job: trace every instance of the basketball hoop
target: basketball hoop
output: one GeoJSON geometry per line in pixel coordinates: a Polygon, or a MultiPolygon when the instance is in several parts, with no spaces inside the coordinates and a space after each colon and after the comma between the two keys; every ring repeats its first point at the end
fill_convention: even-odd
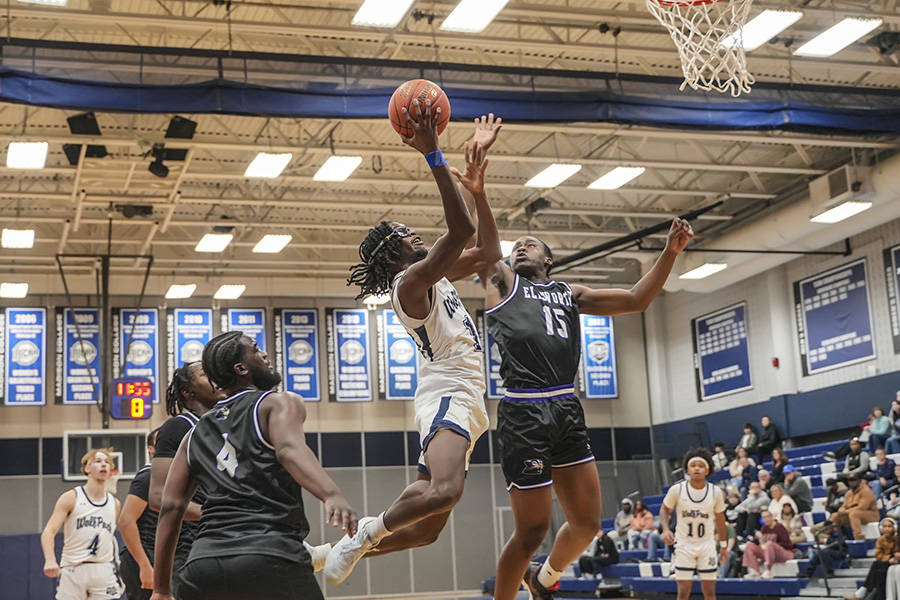
{"type": "Polygon", "coordinates": [[[668,31],[678,50],[685,80],[679,89],[684,90],[685,86],[706,91],[729,92],[734,97],[750,92],[755,79],[747,70],[744,49],[740,31],[746,22],[752,0],[689,0],[683,1],[661,0],[646,0],[648,9],[668,31]]]}

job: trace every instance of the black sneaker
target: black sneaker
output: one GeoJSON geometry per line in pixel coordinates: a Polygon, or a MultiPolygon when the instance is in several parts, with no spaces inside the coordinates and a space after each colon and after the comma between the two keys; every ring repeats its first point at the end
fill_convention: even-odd
{"type": "Polygon", "coordinates": [[[558,580],[550,589],[546,589],[538,580],[538,575],[541,569],[542,565],[536,562],[532,562],[526,571],[524,578],[524,582],[529,591],[532,600],[551,600],[554,596],[555,592],[559,590],[560,585],[558,580]]]}

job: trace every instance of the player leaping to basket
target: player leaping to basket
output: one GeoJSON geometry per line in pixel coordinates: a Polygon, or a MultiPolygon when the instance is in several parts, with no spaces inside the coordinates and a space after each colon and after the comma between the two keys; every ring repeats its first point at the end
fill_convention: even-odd
{"type": "Polygon", "coordinates": [[[716,600],[715,587],[719,562],[728,560],[725,512],[725,499],[723,490],[707,481],[707,477],[714,469],[712,454],[705,448],[688,450],[683,459],[685,480],[669,488],[660,510],[660,522],[663,528],[662,539],[666,544],[675,545],[673,562],[677,584],[677,600],[689,600],[694,572],[699,575],[704,600],[716,600]],[[673,511],[678,516],[675,534],[669,529],[670,517],[673,511]],[[716,550],[715,531],[722,542],[720,554],[716,550]]]}

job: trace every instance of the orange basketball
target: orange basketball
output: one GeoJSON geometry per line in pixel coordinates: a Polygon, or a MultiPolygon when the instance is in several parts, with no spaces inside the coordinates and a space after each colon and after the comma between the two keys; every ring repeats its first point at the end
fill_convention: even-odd
{"type": "Polygon", "coordinates": [[[411,117],[416,119],[416,113],[413,101],[417,99],[423,102],[430,99],[432,115],[439,106],[441,110],[441,116],[436,129],[440,134],[449,122],[451,111],[449,100],[441,88],[433,82],[422,79],[406,81],[396,89],[389,102],[389,118],[394,129],[402,136],[409,137],[413,135],[413,130],[408,124],[401,110],[405,106],[411,117]]]}

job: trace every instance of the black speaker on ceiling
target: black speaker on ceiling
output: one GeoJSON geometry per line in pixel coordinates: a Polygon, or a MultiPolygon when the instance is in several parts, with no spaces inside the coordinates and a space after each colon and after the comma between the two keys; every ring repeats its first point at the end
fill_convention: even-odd
{"type": "Polygon", "coordinates": [[[165,137],[172,139],[192,139],[194,135],[197,125],[197,123],[185,118],[178,116],[174,116],[170,122],[165,137]]]}

